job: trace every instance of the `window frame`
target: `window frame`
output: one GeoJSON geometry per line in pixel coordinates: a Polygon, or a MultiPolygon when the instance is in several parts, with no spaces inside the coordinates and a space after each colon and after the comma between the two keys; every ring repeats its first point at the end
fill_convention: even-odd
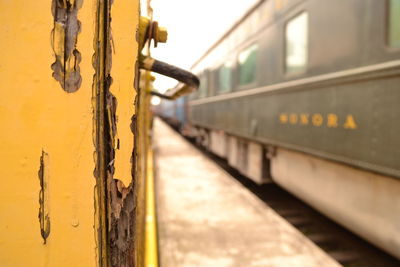
{"type": "Polygon", "coordinates": [[[392,46],[390,43],[390,30],[391,6],[391,1],[393,0],[388,0],[386,1],[385,10],[385,24],[384,22],[385,28],[385,37],[384,44],[386,48],[389,52],[396,52],[400,51],[400,45],[398,46],[392,46]]]}
{"type": "Polygon", "coordinates": [[[306,74],[309,68],[310,56],[310,51],[309,47],[310,43],[310,26],[309,28],[310,22],[309,23],[310,18],[309,13],[307,10],[304,9],[297,12],[292,16],[285,20],[283,27],[283,35],[282,33],[283,39],[283,72],[285,77],[293,77],[300,76],[306,74]],[[305,64],[303,68],[297,71],[288,71],[287,58],[288,54],[287,47],[287,28],[289,23],[291,22],[295,19],[302,15],[302,14],[306,14],[307,16],[306,27],[307,25],[307,34],[306,39],[307,43],[306,50],[306,58],[305,64]]]}
{"type": "Polygon", "coordinates": [[[224,63],[220,64],[218,68],[216,69],[218,70],[217,81],[218,87],[216,91],[216,95],[226,94],[232,92],[234,87],[234,69],[235,65],[234,60],[230,59],[227,59],[224,63]],[[220,90],[221,86],[221,71],[224,67],[225,68],[229,70],[229,88],[223,91],[220,90]],[[231,67],[226,67],[228,65],[231,67]]]}
{"type": "Polygon", "coordinates": [[[198,94],[197,99],[201,99],[209,97],[209,79],[208,70],[206,69],[204,70],[203,70],[199,76],[200,84],[200,86],[198,90],[198,94]],[[202,86],[202,85],[206,86],[205,88],[203,87],[202,86]],[[205,79],[205,83],[203,82],[204,80],[202,79],[205,79]]]}
{"type": "MultiPolygon", "coordinates": [[[[257,41],[253,41],[253,42],[247,44],[240,49],[239,48],[236,54],[236,59],[234,65],[233,63],[232,71],[235,67],[236,70],[234,74],[234,76],[238,77],[234,80],[236,80],[237,88],[239,90],[247,89],[255,85],[257,82],[258,75],[257,70],[258,62],[257,58],[257,54],[260,53],[259,46],[260,48],[260,46],[257,41]],[[250,82],[245,84],[241,84],[240,80],[241,76],[241,65],[239,59],[241,53],[254,46],[255,47],[256,55],[254,75],[254,79],[250,82]]],[[[232,91],[234,90],[234,86],[232,83],[232,91]]]]}

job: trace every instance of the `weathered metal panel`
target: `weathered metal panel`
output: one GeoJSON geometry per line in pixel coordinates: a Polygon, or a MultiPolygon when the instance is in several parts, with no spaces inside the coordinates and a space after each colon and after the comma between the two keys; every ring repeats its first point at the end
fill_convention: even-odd
{"type": "MultiPolygon", "coordinates": [[[[142,244],[143,230],[139,221],[144,219],[144,199],[135,200],[138,188],[137,178],[143,175],[136,167],[134,142],[137,138],[136,116],[138,104],[135,97],[138,86],[135,80],[137,73],[138,42],[136,38],[139,20],[139,0],[130,0],[128,1],[108,1],[108,24],[105,42],[107,46],[105,66],[105,107],[106,159],[107,219],[108,226],[107,241],[107,246],[109,250],[109,265],[114,266],[141,266],[139,256],[143,255],[142,244]],[[141,212],[138,217],[137,211],[141,212]]],[[[138,156],[146,162],[146,154],[141,152],[138,156]]]]}
{"type": "MultiPolygon", "coordinates": [[[[92,65],[95,12],[96,1],[85,1],[81,8],[77,8],[77,17],[81,24],[74,49],[80,53],[79,69],[82,82],[72,90],[68,90],[52,75],[59,51],[55,47],[65,33],[52,13],[52,1],[0,1],[0,30],[2,38],[0,45],[1,60],[0,74],[2,93],[0,100],[1,119],[0,146],[1,167],[0,208],[0,261],[2,266],[96,266],[97,251],[94,227],[95,217],[95,179],[93,172],[95,168],[92,121],[94,117],[92,103],[92,89],[94,69],[92,65]]],[[[60,70],[60,75],[68,75],[68,72],[60,70]]]]}
{"type": "Polygon", "coordinates": [[[130,190],[123,187],[132,183],[132,154],[134,138],[131,125],[135,102],[134,77],[138,46],[135,38],[138,22],[138,0],[112,2],[105,0],[63,1],[0,1],[0,31],[2,35],[0,73],[3,90],[0,105],[2,129],[0,151],[3,161],[1,170],[2,182],[0,190],[0,261],[2,266],[105,266],[112,263],[112,257],[128,251],[125,256],[117,259],[119,266],[133,265],[133,244],[135,231],[126,236],[117,249],[111,234],[117,228],[132,229],[134,217],[133,197],[130,190]],[[115,184],[122,196],[118,199],[113,198],[116,194],[115,184]],[[121,210],[126,217],[119,214],[121,210]]]}
{"type": "Polygon", "coordinates": [[[136,39],[137,24],[139,19],[138,0],[130,0],[128,1],[114,1],[111,11],[113,47],[111,75],[112,83],[110,88],[111,92],[115,97],[117,102],[116,117],[116,136],[114,137],[115,153],[115,159],[114,163],[115,169],[114,178],[121,180],[126,187],[132,182],[132,168],[131,161],[134,142],[132,128],[131,129],[132,120],[135,120],[135,100],[136,92],[134,85],[136,58],[138,47],[136,39]]]}
{"type": "Polygon", "coordinates": [[[246,96],[191,106],[193,123],[214,129],[221,129],[233,134],[269,144],[274,144],[310,153],[390,175],[400,177],[399,150],[394,148],[400,147],[400,140],[398,136],[398,128],[395,122],[400,120],[400,110],[397,105],[400,94],[398,86],[400,79],[398,74],[389,78],[369,79],[357,82],[333,84],[311,89],[309,84],[295,90],[279,90],[251,96],[246,96]]]}

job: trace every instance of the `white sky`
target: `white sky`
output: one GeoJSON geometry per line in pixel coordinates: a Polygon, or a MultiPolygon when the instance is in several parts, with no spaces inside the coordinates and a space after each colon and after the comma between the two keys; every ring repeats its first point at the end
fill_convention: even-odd
{"type": "MultiPolygon", "coordinates": [[[[195,61],[203,55],[206,51],[212,45],[239,19],[259,0],[152,0],[153,14],[154,20],[158,21],[160,26],[168,28],[168,40],[166,44],[159,43],[157,48],[152,49],[152,57],[168,63],[185,69],[189,69],[195,61]]],[[[176,81],[156,75],[157,78],[154,84],[156,89],[162,92],[176,85],[176,81]]]]}

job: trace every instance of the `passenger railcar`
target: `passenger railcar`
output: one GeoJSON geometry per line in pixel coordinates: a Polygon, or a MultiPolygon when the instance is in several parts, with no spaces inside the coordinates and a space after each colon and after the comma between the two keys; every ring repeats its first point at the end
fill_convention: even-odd
{"type": "Polygon", "coordinates": [[[400,259],[400,139],[398,134],[400,115],[400,1],[350,0],[325,1],[315,0],[262,0],[236,24],[194,65],[193,69],[200,77],[202,88],[188,100],[189,123],[197,130],[197,138],[214,153],[226,158],[231,165],[260,184],[271,179],[330,217],[400,259]]]}
{"type": "Polygon", "coordinates": [[[188,114],[187,107],[188,109],[187,102],[187,96],[179,98],[175,101],[166,100],[162,100],[159,105],[155,106],[154,109],[155,114],[156,114],[162,118],[166,121],[176,129],[179,130],[183,130],[183,128],[187,123],[187,118],[188,114]]]}

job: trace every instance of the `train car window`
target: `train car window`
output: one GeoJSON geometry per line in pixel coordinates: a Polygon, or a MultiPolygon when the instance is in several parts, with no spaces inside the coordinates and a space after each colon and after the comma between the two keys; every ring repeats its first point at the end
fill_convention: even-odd
{"type": "Polygon", "coordinates": [[[240,53],[238,57],[239,67],[239,83],[240,85],[244,85],[249,84],[255,81],[256,67],[256,63],[258,46],[255,44],[240,52],[240,53]]]}
{"type": "Polygon", "coordinates": [[[286,47],[285,51],[286,53],[286,73],[295,73],[304,71],[307,65],[308,51],[308,13],[304,12],[289,21],[286,25],[285,33],[286,47]]]}
{"type": "Polygon", "coordinates": [[[188,100],[189,99],[190,100],[194,100],[198,98],[199,91],[197,90],[193,92],[189,94],[188,100]]]}
{"type": "Polygon", "coordinates": [[[199,98],[203,98],[207,96],[208,90],[208,81],[207,72],[204,72],[199,78],[200,82],[200,86],[198,90],[198,92],[199,98]]]}
{"type": "Polygon", "coordinates": [[[388,43],[389,41],[389,46],[394,47],[400,47],[400,0],[390,0],[389,5],[389,32],[388,36],[389,38],[388,43]]]}
{"type": "Polygon", "coordinates": [[[228,60],[228,62],[224,64],[219,68],[218,73],[218,93],[225,93],[231,91],[232,83],[232,62],[229,62],[228,60]]]}

